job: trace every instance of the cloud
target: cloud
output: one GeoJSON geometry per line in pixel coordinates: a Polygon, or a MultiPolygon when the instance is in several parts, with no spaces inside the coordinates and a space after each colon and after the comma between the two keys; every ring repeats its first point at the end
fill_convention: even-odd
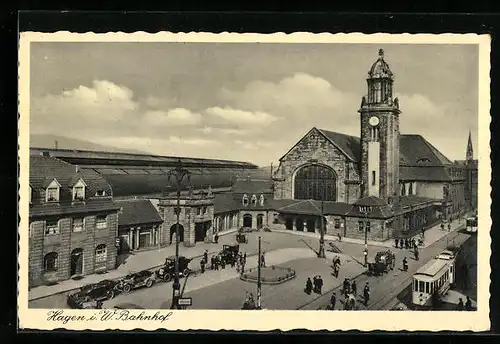
{"type": "Polygon", "coordinates": [[[206,110],[207,114],[218,117],[230,123],[234,123],[242,125],[268,125],[278,120],[279,119],[265,112],[257,111],[254,112],[235,109],[228,107],[223,108],[219,107],[213,107],[206,110]]]}
{"type": "Polygon", "coordinates": [[[193,145],[197,146],[212,145],[217,145],[220,143],[214,140],[205,139],[193,138],[184,138],[177,136],[172,136],[168,139],[168,143],[172,144],[181,145],[193,145]]]}
{"type": "Polygon", "coordinates": [[[176,108],[171,110],[165,111],[159,110],[149,111],[145,113],[144,120],[150,124],[156,126],[176,126],[191,125],[195,125],[201,122],[202,115],[194,113],[187,109],[181,108],[176,108]]]}

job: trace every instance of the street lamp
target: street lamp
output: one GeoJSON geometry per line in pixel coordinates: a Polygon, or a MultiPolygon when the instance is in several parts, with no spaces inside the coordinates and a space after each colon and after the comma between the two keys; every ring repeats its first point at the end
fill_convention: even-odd
{"type": "Polygon", "coordinates": [[[176,184],[177,190],[177,203],[175,208],[176,220],[176,226],[175,231],[176,243],[174,271],[173,294],[172,300],[171,309],[180,309],[178,302],[180,295],[179,268],[179,218],[181,210],[180,205],[180,201],[182,181],[186,178],[189,185],[191,181],[191,173],[186,169],[182,167],[182,163],[180,157],[178,160],[178,166],[167,173],[169,182],[173,179],[176,184]]]}
{"type": "Polygon", "coordinates": [[[364,232],[364,252],[363,250],[364,256],[364,266],[366,267],[368,263],[368,250],[367,241],[368,223],[368,214],[370,211],[370,207],[368,206],[366,207],[360,207],[360,213],[364,214],[365,215],[364,232]]]}
{"type": "Polygon", "coordinates": [[[261,273],[261,238],[259,235],[258,240],[258,272],[257,291],[257,303],[256,307],[257,309],[261,309],[261,300],[262,292],[261,273]]]}

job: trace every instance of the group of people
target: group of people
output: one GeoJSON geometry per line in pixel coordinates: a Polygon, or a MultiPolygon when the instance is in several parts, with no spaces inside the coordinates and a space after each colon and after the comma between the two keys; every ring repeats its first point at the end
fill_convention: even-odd
{"type": "Polygon", "coordinates": [[[467,296],[465,306],[462,298],[459,298],[459,301],[457,305],[457,310],[461,311],[465,310],[466,311],[472,311],[472,302],[469,296],[467,296]]]}
{"type": "Polygon", "coordinates": [[[401,249],[405,248],[406,249],[413,249],[417,248],[423,244],[423,239],[421,236],[418,240],[418,244],[415,238],[404,238],[406,239],[396,238],[395,241],[395,247],[401,249]]]}
{"type": "MultiPolygon", "coordinates": [[[[243,272],[245,267],[247,254],[246,253],[238,252],[236,259],[231,259],[227,263],[225,256],[221,253],[210,256],[210,270],[219,270],[219,268],[225,269],[226,265],[229,264],[234,268],[236,264],[237,272],[243,272]]],[[[200,263],[201,273],[205,272],[208,261],[208,250],[205,250],[203,257],[200,263]]]]}
{"type": "Polygon", "coordinates": [[[324,284],[322,277],[318,275],[317,275],[315,276],[314,276],[312,282],[310,277],[307,278],[305,289],[305,293],[310,294],[313,292],[319,294],[323,293],[322,292],[323,282],[324,284]]]}

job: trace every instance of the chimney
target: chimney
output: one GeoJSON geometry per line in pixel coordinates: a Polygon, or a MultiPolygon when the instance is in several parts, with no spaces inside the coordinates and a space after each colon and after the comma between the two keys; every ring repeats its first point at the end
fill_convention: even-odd
{"type": "Polygon", "coordinates": [[[79,167],[80,166],[76,165],[75,166],[76,173],[79,173],[79,167]]]}

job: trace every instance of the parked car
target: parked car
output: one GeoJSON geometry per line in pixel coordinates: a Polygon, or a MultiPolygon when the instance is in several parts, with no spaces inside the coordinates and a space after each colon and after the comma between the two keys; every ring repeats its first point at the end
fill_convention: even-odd
{"type": "Polygon", "coordinates": [[[94,284],[89,284],[82,287],[77,292],[73,293],[68,296],[67,301],[68,305],[72,308],[82,308],[84,303],[87,303],[91,301],[104,300],[108,300],[113,298],[116,294],[117,290],[116,291],[117,282],[109,280],[104,280],[94,284]]]}
{"type": "MultiPolygon", "coordinates": [[[[162,267],[157,270],[156,273],[157,278],[161,279],[168,282],[172,279],[175,273],[175,255],[170,257],[166,258],[165,263],[162,267]]],[[[179,271],[180,277],[186,277],[191,271],[189,267],[189,264],[192,259],[183,256],[179,256],[179,271]]]]}
{"type": "Polygon", "coordinates": [[[220,255],[222,259],[224,259],[227,264],[232,264],[232,262],[236,262],[237,257],[239,252],[239,246],[238,244],[235,244],[231,245],[223,245],[223,248],[221,252],[220,250],[220,255]]]}
{"type": "Polygon", "coordinates": [[[123,278],[118,282],[117,288],[125,292],[129,292],[133,289],[145,286],[149,288],[154,284],[156,280],[156,276],[154,272],[148,270],[144,270],[139,272],[129,274],[123,278]]]}

